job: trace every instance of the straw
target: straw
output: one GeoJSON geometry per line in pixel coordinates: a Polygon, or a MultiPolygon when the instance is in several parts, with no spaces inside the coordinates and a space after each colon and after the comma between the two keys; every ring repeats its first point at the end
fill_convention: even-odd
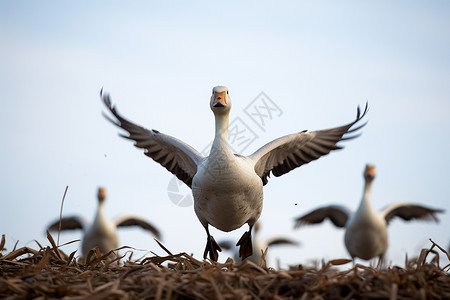
{"type": "MultiPolygon", "coordinates": [[[[119,248],[105,254],[100,253],[97,249],[92,250],[85,262],[77,260],[74,252],[67,256],[49,234],[47,238],[51,246],[36,250],[28,247],[23,247],[0,256],[0,293],[3,297],[11,299],[51,298],[78,299],[262,299],[441,299],[450,299],[450,279],[447,266],[439,266],[440,257],[448,257],[448,253],[430,239],[431,245],[429,249],[425,249],[415,258],[407,260],[404,267],[394,266],[382,269],[357,264],[353,267],[350,260],[340,259],[325,261],[319,266],[296,265],[286,270],[275,270],[249,262],[237,263],[230,259],[223,263],[197,259],[186,253],[173,254],[158,241],[166,256],[154,254],[140,261],[122,258],[110,259],[110,255],[128,247],[119,248]],[[342,270],[347,264],[349,269],[342,270]]],[[[0,250],[6,246],[5,238],[1,237],[0,250]]]]}

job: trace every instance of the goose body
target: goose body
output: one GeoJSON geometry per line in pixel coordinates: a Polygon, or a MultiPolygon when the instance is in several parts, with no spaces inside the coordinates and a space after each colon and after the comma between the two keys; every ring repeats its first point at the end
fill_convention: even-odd
{"type": "Polygon", "coordinates": [[[388,234],[387,227],[389,223],[394,217],[398,217],[408,221],[414,219],[430,220],[439,221],[434,214],[443,212],[443,210],[430,208],[420,205],[409,203],[396,203],[391,205],[380,211],[375,210],[372,205],[370,199],[370,194],[373,181],[375,177],[375,166],[370,164],[365,167],[364,176],[365,182],[364,187],[363,196],[358,208],[354,213],[346,207],[339,205],[333,205],[322,207],[296,219],[295,228],[308,224],[315,224],[320,223],[328,217],[336,227],[345,228],[344,242],[347,249],[352,258],[360,258],[365,260],[369,260],[375,257],[380,257],[379,263],[381,263],[388,248],[388,234]]]}
{"type": "Polygon", "coordinates": [[[245,224],[249,224],[249,229],[238,242],[240,257],[244,258],[252,254],[251,230],[262,212],[263,200],[263,185],[267,184],[270,173],[280,176],[300,166],[340,148],[336,144],[340,141],[356,137],[343,135],[356,131],[364,125],[351,129],[365,114],[368,106],[361,115],[358,107],[357,119],[346,125],[330,129],[310,132],[304,131],[279,138],[265,145],[248,157],[232,153],[228,141],[229,114],[231,109],[231,101],[227,87],[221,86],[213,87],[213,91],[210,101],[210,107],[214,114],[215,120],[215,135],[209,156],[204,156],[189,145],[175,138],[155,130],[148,130],[125,119],[112,105],[108,94],[100,93],[104,103],[114,117],[110,118],[105,115],[111,122],[129,133],[123,137],[135,141],[135,146],[144,149],[144,153],[163,166],[192,189],[194,201],[194,209],[197,216],[207,233],[207,242],[204,254],[204,259],[208,256],[213,260],[218,260],[218,253],[221,249],[209,232],[209,225],[226,232],[239,228],[245,224]]]}
{"type": "Polygon", "coordinates": [[[212,154],[218,158],[218,162],[205,161],[204,165],[200,165],[199,170],[193,179],[192,188],[193,197],[195,198],[194,207],[197,216],[203,226],[211,225],[223,231],[228,232],[240,228],[243,224],[248,223],[251,227],[259,219],[263,205],[263,185],[261,179],[254,171],[253,163],[247,158],[226,153],[213,153],[217,151],[213,146],[212,154]],[[216,212],[223,212],[219,214],[216,212]]]}
{"type": "MultiPolygon", "coordinates": [[[[87,253],[93,248],[98,247],[101,253],[106,253],[118,247],[117,227],[134,226],[138,226],[154,234],[158,238],[160,238],[160,233],[153,225],[138,217],[130,215],[125,215],[112,221],[108,220],[105,216],[103,211],[104,203],[106,196],[106,192],[104,188],[99,188],[97,197],[98,199],[98,208],[93,223],[91,224],[81,217],[75,216],[62,218],[61,223],[61,230],[63,231],[67,230],[80,229],[84,232],[81,248],[82,252],[82,257],[86,257],[87,253]]],[[[58,231],[61,222],[58,220],[48,226],[48,231],[58,231]]]]}

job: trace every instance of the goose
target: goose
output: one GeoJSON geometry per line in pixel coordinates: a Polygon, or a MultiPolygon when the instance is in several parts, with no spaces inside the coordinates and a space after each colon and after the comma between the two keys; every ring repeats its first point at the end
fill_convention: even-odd
{"type": "Polygon", "coordinates": [[[207,235],[206,247],[203,256],[205,260],[209,253],[210,260],[217,261],[221,249],[209,231],[209,225],[225,232],[236,230],[247,223],[249,230],[244,233],[237,243],[240,257],[244,259],[253,253],[251,238],[252,228],[260,216],[263,204],[263,186],[267,183],[271,172],[275,176],[281,176],[296,168],[342,147],[335,145],[340,141],[354,138],[359,135],[346,136],[350,133],[354,133],[364,125],[350,129],[364,117],[368,108],[367,103],[362,115],[358,106],[356,119],[350,123],[336,128],[309,132],[305,130],[273,140],[249,156],[234,154],[229,146],[228,137],[229,116],[232,105],[228,88],[224,86],[215,86],[212,91],[210,106],[215,118],[215,133],[209,156],[205,156],[189,145],[180,140],[154,129],[148,130],[124,118],[111,103],[109,94],[100,92],[100,96],[112,116],[103,115],[112,123],[128,133],[119,135],[133,141],[136,147],[144,149],[144,154],[160,164],[191,188],[194,201],[194,210],[207,235]]]}
{"type": "Polygon", "coordinates": [[[438,218],[434,214],[444,212],[444,210],[430,208],[420,205],[403,202],[389,205],[380,211],[376,211],[373,207],[370,200],[370,193],[372,188],[372,184],[376,176],[374,164],[367,164],[364,171],[363,176],[365,181],[362,199],[357,210],[354,213],[346,207],[341,205],[331,205],[318,208],[296,219],[294,228],[298,228],[304,225],[322,223],[327,217],[337,227],[346,229],[344,240],[346,248],[353,260],[360,258],[364,260],[369,260],[379,256],[378,266],[381,266],[388,247],[388,238],[387,225],[396,217],[409,221],[414,219],[423,220],[433,220],[438,222],[438,218]]]}
{"type": "MultiPolygon", "coordinates": [[[[61,219],[61,231],[80,229],[84,231],[84,235],[82,241],[82,257],[85,257],[90,250],[96,247],[98,247],[101,253],[106,253],[114,249],[118,248],[118,240],[116,227],[138,226],[152,233],[156,238],[160,239],[160,233],[158,229],[144,220],[135,216],[129,215],[124,215],[114,220],[114,222],[109,221],[104,215],[103,208],[106,197],[106,190],[100,187],[97,194],[98,204],[98,209],[95,216],[94,222],[90,225],[88,221],[80,216],[65,217],[61,219]]],[[[60,221],[58,220],[48,226],[48,231],[59,231],[60,221]]]]}
{"type": "MultiPolygon", "coordinates": [[[[261,222],[257,222],[254,227],[253,242],[252,246],[253,248],[253,254],[244,259],[250,261],[258,265],[262,265],[263,261],[263,253],[267,248],[271,248],[276,245],[293,245],[297,246],[299,243],[291,239],[279,236],[270,238],[266,240],[261,240],[259,237],[258,239],[261,226],[261,222]]],[[[236,262],[239,257],[239,252],[232,246],[234,246],[232,242],[228,240],[219,242],[219,246],[224,249],[228,250],[233,251],[233,257],[236,262]]],[[[267,262],[267,254],[265,259],[267,262]]]]}

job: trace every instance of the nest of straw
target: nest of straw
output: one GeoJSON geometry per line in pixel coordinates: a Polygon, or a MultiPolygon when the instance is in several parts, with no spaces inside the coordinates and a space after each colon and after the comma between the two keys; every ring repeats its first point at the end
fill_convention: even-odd
{"type": "Polygon", "coordinates": [[[74,252],[67,256],[48,234],[51,247],[42,247],[38,250],[27,247],[20,248],[4,254],[5,239],[4,234],[0,246],[0,294],[6,299],[44,299],[53,298],[76,299],[294,299],[450,299],[450,289],[449,266],[439,267],[439,254],[448,256],[447,252],[432,241],[431,249],[424,249],[418,258],[406,262],[405,268],[395,267],[380,270],[375,268],[358,265],[345,271],[340,271],[334,266],[350,262],[346,260],[333,260],[316,267],[295,266],[287,270],[279,270],[258,266],[250,262],[234,263],[230,258],[224,263],[198,260],[185,253],[173,254],[161,245],[166,252],[166,256],[155,255],[138,261],[118,257],[111,260],[111,253],[102,255],[97,251],[90,251],[84,263],[77,260],[74,252]]]}

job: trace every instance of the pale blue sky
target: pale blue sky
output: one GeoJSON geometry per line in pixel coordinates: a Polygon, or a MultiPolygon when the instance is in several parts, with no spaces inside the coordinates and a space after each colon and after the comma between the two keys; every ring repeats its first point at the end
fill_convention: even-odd
{"type": "MultiPolygon", "coordinates": [[[[348,257],[343,242],[343,232],[328,223],[293,231],[293,218],[322,205],[340,203],[356,209],[362,194],[362,173],[365,163],[375,163],[378,175],[373,188],[372,203],[379,209],[392,202],[409,201],[450,210],[446,185],[449,179],[450,95],[450,4],[445,1],[372,1],[291,1],[214,4],[208,2],[151,4],[145,1],[77,1],[76,5],[57,1],[1,1],[0,6],[0,139],[0,193],[1,203],[0,233],[6,233],[9,248],[19,239],[19,245],[32,245],[34,239],[45,243],[45,225],[57,218],[65,186],[69,185],[63,214],[81,214],[91,220],[96,208],[96,188],[104,185],[109,193],[106,214],[112,218],[123,213],[132,213],[146,218],[162,229],[166,246],[173,252],[193,252],[199,259],[203,252],[206,236],[191,207],[181,208],[170,202],[167,191],[172,175],[117,135],[118,131],[101,116],[103,108],[98,95],[102,87],[110,93],[120,112],[138,124],[172,135],[201,150],[211,142],[214,123],[208,100],[213,86],[228,85],[233,103],[231,118],[240,117],[259,136],[242,154],[249,154],[274,138],[305,129],[313,130],[339,126],[354,119],[357,106],[369,102],[368,124],[360,138],[344,143],[345,149],[313,162],[279,178],[271,178],[265,189],[262,237],[284,234],[303,243],[299,248],[287,247],[272,252],[271,263],[278,257],[283,264],[304,263],[311,259],[348,257]],[[262,91],[284,111],[261,131],[245,116],[244,109],[262,91]]],[[[450,238],[447,212],[439,224],[391,222],[388,258],[401,265],[406,252],[411,256],[419,253],[420,248],[429,246],[428,237],[447,247],[450,238]]],[[[138,230],[124,230],[120,235],[121,243],[162,253],[150,236],[138,230]]],[[[227,234],[211,230],[216,239],[238,239],[247,227],[227,234]]],[[[62,242],[77,238],[79,233],[61,235],[62,242]]]]}

